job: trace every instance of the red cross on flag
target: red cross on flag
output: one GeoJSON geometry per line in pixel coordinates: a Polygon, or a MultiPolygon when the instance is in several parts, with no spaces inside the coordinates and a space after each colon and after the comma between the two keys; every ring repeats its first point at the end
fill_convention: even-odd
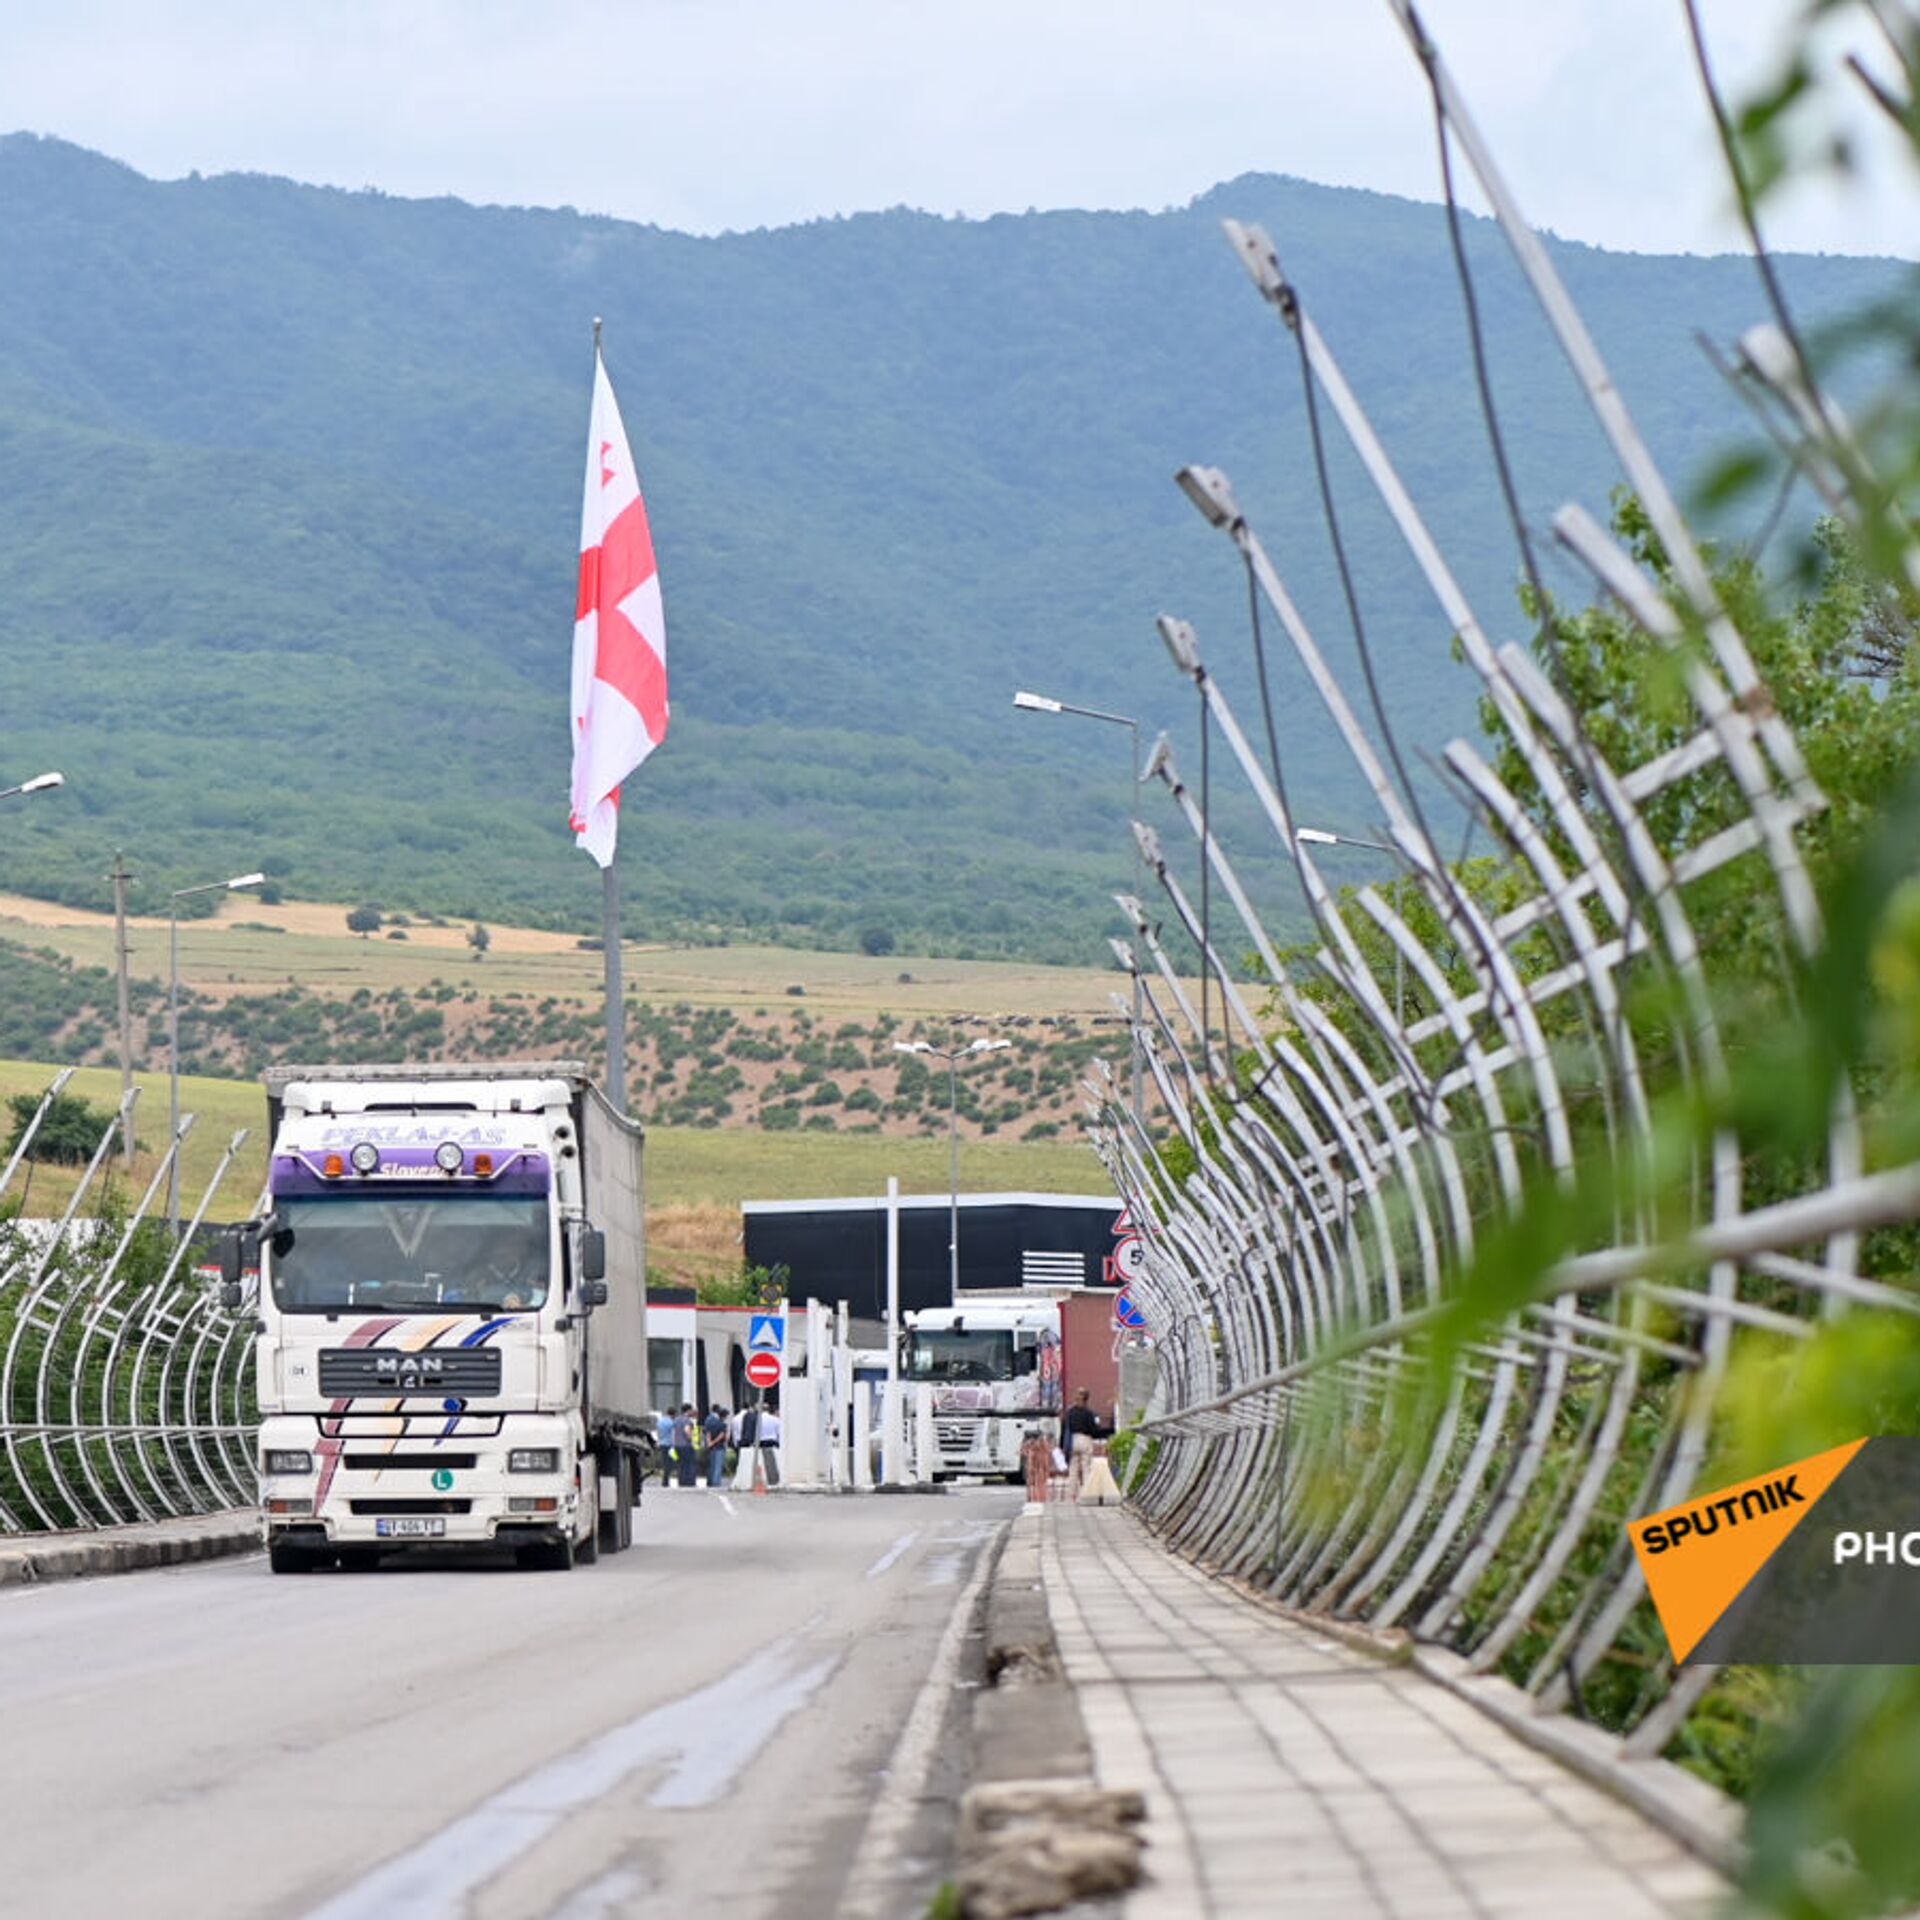
{"type": "Polygon", "coordinates": [[[663,600],[646,512],[613,391],[597,348],[583,507],[580,572],[572,660],[571,704],[573,752],[570,823],[578,841],[604,869],[614,860],[621,785],[666,737],[669,715],[663,600]]]}

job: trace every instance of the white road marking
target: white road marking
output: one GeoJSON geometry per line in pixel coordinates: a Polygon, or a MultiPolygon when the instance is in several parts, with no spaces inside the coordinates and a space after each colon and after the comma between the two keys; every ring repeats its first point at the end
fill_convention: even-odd
{"type": "Polygon", "coordinates": [[[615,1916],[632,1910],[633,1903],[649,1888],[645,1878],[636,1868],[623,1865],[614,1868],[571,1893],[549,1916],[549,1920],[614,1920],[615,1916]]]}
{"type": "Polygon", "coordinates": [[[935,1556],[926,1563],[923,1584],[932,1589],[957,1584],[965,1556],[958,1552],[947,1552],[935,1556]]]}
{"type": "Polygon", "coordinates": [[[868,1568],[864,1577],[868,1580],[874,1580],[885,1574],[910,1548],[919,1536],[919,1529],[914,1529],[901,1536],[868,1568]]]}
{"type": "Polygon", "coordinates": [[[720,1505],[731,1518],[738,1519],[738,1513],[732,1502],[724,1492],[718,1495],[720,1505]]]}
{"type": "Polygon", "coordinates": [[[719,1799],[781,1723],[822,1686],[838,1664],[838,1655],[802,1661],[800,1633],[777,1640],[707,1687],[647,1713],[525,1774],[419,1845],[385,1863],[310,1913],[309,1920],[447,1920],[466,1911],[467,1896],[538,1844],[571,1816],[609,1793],[642,1767],[670,1765],[672,1770],[648,1798],[658,1808],[698,1808],[719,1799]]]}

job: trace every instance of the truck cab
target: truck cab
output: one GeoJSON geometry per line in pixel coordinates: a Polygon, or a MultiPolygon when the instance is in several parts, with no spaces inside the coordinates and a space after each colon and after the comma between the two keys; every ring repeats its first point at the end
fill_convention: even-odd
{"type": "Polygon", "coordinates": [[[1023,1478],[1023,1446],[1029,1437],[1056,1438],[1062,1403],[1061,1313],[1056,1299],[998,1299],[975,1297],[960,1306],[922,1309],[909,1314],[900,1375],[909,1385],[931,1385],[940,1473],[1023,1478]]]}
{"type": "Polygon", "coordinates": [[[258,1271],[256,1366],[263,1524],[273,1570],[291,1573],[330,1561],[365,1564],[400,1546],[511,1546],[524,1563],[565,1567],[626,1544],[651,1432],[645,1397],[644,1267],[639,1228],[639,1131],[607,1107],[576,1066],[547,1069],[348,1068],[280,1071],[268,1079],[274,1132],[265,1205],[236,1253],[254,1253],[258,1271]]]}

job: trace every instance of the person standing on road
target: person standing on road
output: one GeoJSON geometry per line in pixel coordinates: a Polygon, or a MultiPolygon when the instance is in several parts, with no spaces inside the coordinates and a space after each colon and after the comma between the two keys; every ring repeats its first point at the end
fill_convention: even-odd
{"type": "Polygon", "coordinates": [[[1069,1497],[1077,1499],[1094,1455],[1096,1442],[1111,1435],[1112,1429],[1100,1420],[1090,1405],[1090,1390],[1083,1387],[1077,1392],[1073,1406],[1067,1411],[1062,1424],[1062,1442],[1069,1459],[1069,1497]]]}
{"type": "Polygon", "coordinates": [[[726,1407],[716,1404],[710,1408],[703,1424],[702,1431],[707,1450],[706,1461],[708,1487],[716,1489],[723,1485],[728,1449],[728,1420],[726,1407]]]}
{"type": "Polygon", "coordinates": [[[697,1442],[694,1409],[690,1402],[681,1406],[674,1420],[672,1442],[677,1464],[678,1484],[681,1488],[692,1488],[696,1483],[697,1442]]]}
{"type": "Polygon", "coordinates": [[[675,1408],[665,1408],[656,1415],[656,1442],[660,1465],[661,1486],[665,1488],[672,1485],[676,1460],[674,1444],[675,1408]]]}

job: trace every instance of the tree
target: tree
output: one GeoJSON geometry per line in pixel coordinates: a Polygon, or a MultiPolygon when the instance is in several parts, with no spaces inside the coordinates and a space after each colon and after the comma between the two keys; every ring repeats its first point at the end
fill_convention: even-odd
{"type": "Polygon", "coordinates": [[[476,920],[467,936],[467,944],[473,949],[476,960],[484,960],[491,943],[491,936],[486,926],[476,920]]]}
{"type": "MultiPolygon", "coordinates": [[[[62,1094],[54,1099],[28,1151],[32,1161],[63,1165],[85,1165],[114,1122],[114,1113],[96,1108],[78,1096],[62,1094]]],[[[42,1095],[24,1092],[7,1101],[14,1121],[6,1147],[9,1154],[15,1149],[39,1107],[42,1095]]]]}
{"type": "Polygon", "coordinates": [[[348,911],[346,922],[348,929],[357,933],[364,939],[381,926],[384,916],[382,908],[376,903],[364,903],[348,911]]]}
{"type": "Polygon", "coordinates": [[[877,957],[889,954],[894,950],[895,942],[892,932],[883,926],[874,925],[864,929],[859,936],[861,950],[868,955],[877,957]]]}

